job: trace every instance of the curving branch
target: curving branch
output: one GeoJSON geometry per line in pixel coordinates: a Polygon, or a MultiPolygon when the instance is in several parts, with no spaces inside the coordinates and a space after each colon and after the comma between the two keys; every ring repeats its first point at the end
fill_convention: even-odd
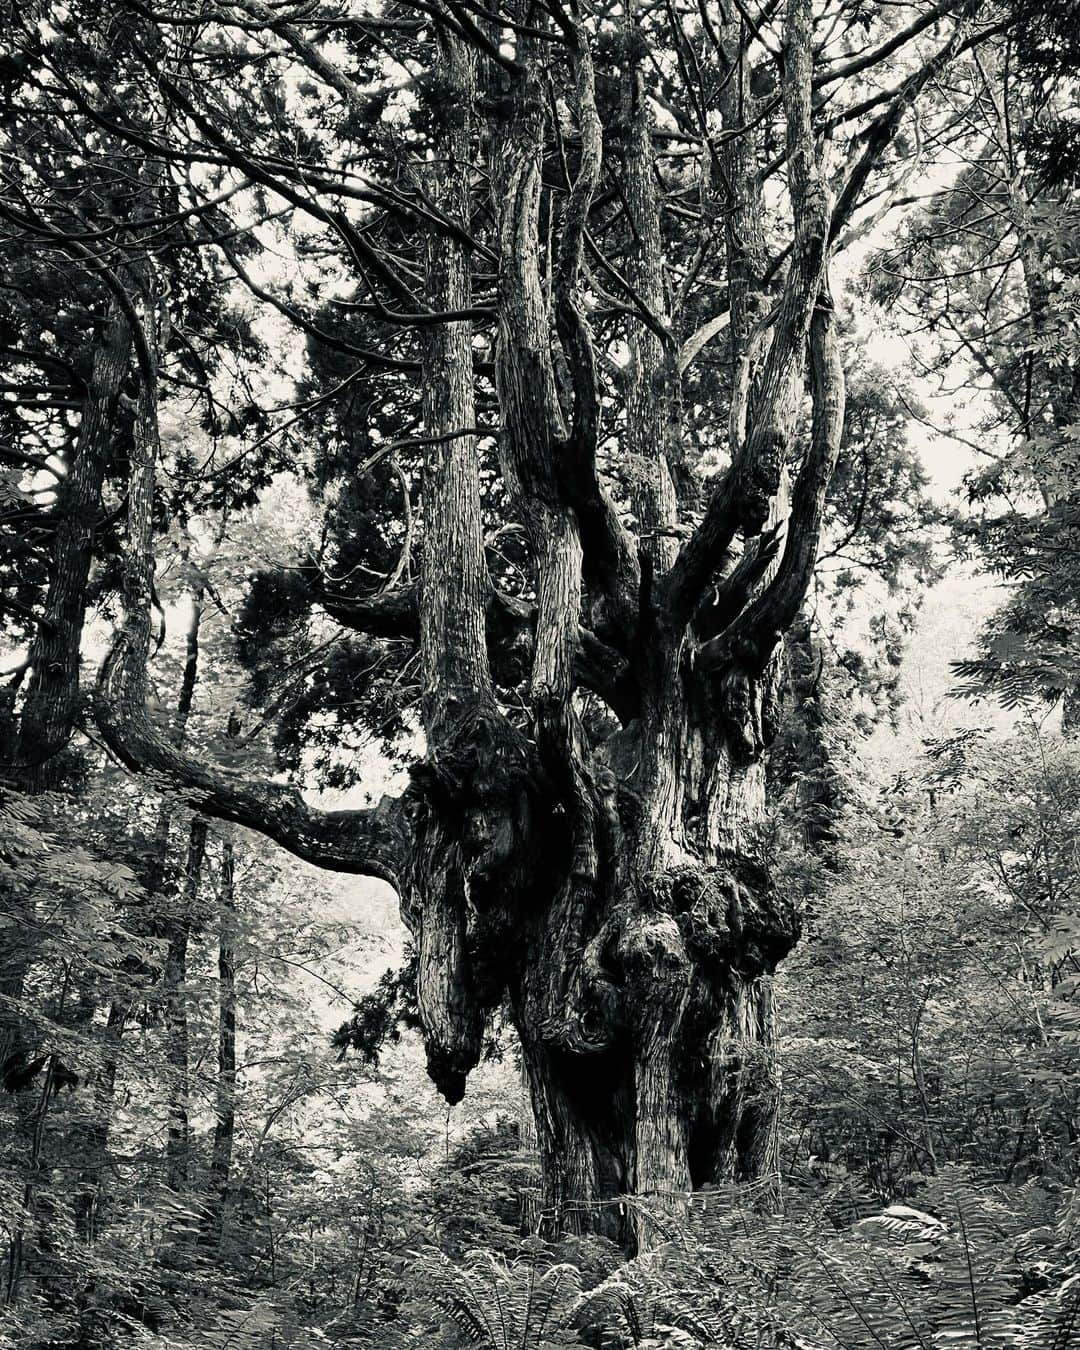
{"type": "Polygon", "coordinates": [[[385,798],[370,810],[321,811],[308,805],[296,788],[248,777],[234,769],[197,760],[174,746],[165,732],[151,719],[146,706],[145,647],[138,629],[149,625],[127,619],[101,669],[94,699],[94,717],[108,747],[133,772],[160,776],[168,788],[181,790],[192,809],[259,831],[301,859],[332,870],[377,877],[398,888],[408,847],[401,800],[385,798]]]}
{"type": "Polygon", "coordinates": [[[830,197],[816,151],[812,119],[813,23],[811,7],[805,0],[789,0],[785,33],[785,70],[783,94],[787,125],[788,173],[795,236],[786,282],[763,371],[755,391],[743,458],[740,506],[745,524],[755,533],[764,526],[779,485],[784,459],[793,429],[797,383],[812,316],[824,276],[829,245],[830,197]]]}
{"type": "Polygon", "coordinates": [[[780,552],[785,528],[783,523],[777,523],[755,539],[749,541],[737,562],[718,582],[712,597],[702,602],[694,616],[694,631],[702,641],[717,635],[736,619],[750,601],[759,585],[769,573],[780,552]]]}
{"type": "Polygon", "coordinates": [[[311,582],[309,595],[336,623],[375,638],[415,640],[419,639],[419,590],[416,582],[397,586],[368,597],[353,597],[332,591],[322,574],[318,573],[311,582]]]}
{"type": "Polygon", "coordinates": [[[813,89],[818,90],[837,81],[845,80],[868,69],[878,66],[890,55],[958,8],[958,0],[938,0],[937,4],[919,14],[905,27],[877,46],[864,51],[857,55],[831,65],[813,78],[813,89]]]}
{"type": "Polygon", "coordinates": [[[831,298],[824,294],[813,316],[810,337],[810,372],[813,401],[811,444],[794,485],[786,546],[775,576],[760,596],[724,631],[703,645],[696,656],[699,670],[713,671],[733,660],[753,675],[763,671],[783,634],[795,620],[805,599],[814,571],[827,491],[840,449],[845,407],[845,382],[831,298]]]}
{"type": "Polygon", "coordinates": [[[982,0],[966,0],[957,10],[956,23],[948,40],[892,92],[888,105],[860,134],[861,149],[837,198],[829,228],[830,244],[837,239],[849,221],[859,203],[871,173],[880,162],[885,151],[895,138],[904,118],[928,84],[937,77],[954,58],[973,43],[970,37],[965,40],[964,22],[979,10],[982,0]]]}
{"type": "MultiPolygon", "coordinates": [[[[903,118],[928,85],[960,54],[1008,27],[1011,19],[966,36],[966,24],[982,7],[982,0],[943,1],[865,60],[861,57],[813,76],[812,46],[797,4],[789,5],[786,39],[784,101],[788,124],[787,145],[779,161],[790,163],[790,184],[797,225],[795,243],[766,270],[767,281],[786,258],[789,270],[783,299],[777,313],[769,354],[749,419],[749,434],[727,473],[720,479],[706,507],[704,518],[681,552],[667,579],[669,621],[677,625],[688,622],[711,578],[740,529],[764,520],[785,424],[790,424],[792,382],[814,307],[824,260],[860,204],[867,182],[902,125],[903,118]],[[859,135],[859,149],[826,222],[822,239],[818,207],[806,212],[807,191],[816,196],[823,190],[819,170],[806,179],[806,167],[813,164],[812,91],[878,62],[950,12],[956,19],[948,40],[897,86],[878,94],[818,127],[823,132],[885,103],[886,107],[859,135]],[[812,220],[814,238],[806,231],[812,220]]],[[[687,365],[722,326],[725,315],[699,329],[684,345],[681,358],[687,365]]]]}
{"type": "Polygon", "coordinates": [[[688,338],[681,345],[678,358],[679,373],[683,375],[703,349],[717,336],[730,326],[731,318],[730,311],[725,310],[704,323],[688,338]]]}
{"type": "Polygon", "coordinates": [[[721,477],[711,493],[702,520],[679,552],[664,581],[663,610],[673,630],[681,631],[690,620],[716,568],[720,566],[740,529],[740,511],[743,463],[740,457],[721,477]]]}
{"type": "MultiPolygon", "coordinates": [[[[330,869],[378,877],[397,887],[407,853],[407,837],[402,802],[386,798],[371,810],[322,811],[307,805],[299,791],[290,786],[251,778],[231,768],[199,761],[178,747],[168,731],[154,722],[147,709],[147,662],[151,640],[151,603],[153,591],[153,537],[152,514],[158,441],[156,370],[140,379],[128,498],[128,544],[123,583],[124,619],[113,646],[100,671],[94,701],[95,718],[107,745],[131,771],[159,776],[169,788],[179,788],[194,810],[258,830],[302,859],[330,869]]],[[[152,305],[144,302],[142,327],[151,353],[157,349],[152,305]]]]}

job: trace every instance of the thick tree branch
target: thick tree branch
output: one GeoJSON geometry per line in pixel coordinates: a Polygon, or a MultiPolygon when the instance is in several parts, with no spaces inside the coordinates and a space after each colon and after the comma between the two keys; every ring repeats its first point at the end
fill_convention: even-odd
{"type": "MultiPolygon", "coordinates": [[[[639,545],[658,573],[674,561],[676,544],[672,531],[678,521],[678,505],[673,474],[683,455],[677,343],[671,335],[665,342],[651,325],[629,315],[625,330],[628,353],[624,447],[632,466],[630,499],[638,522],[639,545]]],[[[642,19],[635,0],[624,6],[625,55],[621,75],[620,113],[623,126],[623,173],[620,189],[630,233],[625,269],[627,278],[649,312],[659,317],[664,330],[671,334],[665,248],[661,227],[661,196],[658,191],[656,158],[652,135],[654,119],[646,91],[640,30],[642,19]]]]}
{"type": "Polygon", "coordinates": [[[308,805],[296,789],[269,781],[250,778],[233,769],[200,761],[174,747],[165,732],[150,719],[136,667],[146,659],[133,626],[125,624],[101,670],[94,700],[95,719],[108,747],[133,772],[158,777],[164,791],[179,790],[193,809],[261,832],[301,859],[332,870],[378,877],[397,887],[408,845],[399,800],[386,798],[371,810],[322,811],[308,805]]]}
{"type": "MultiPolygon", "coordinates": [[[[537,605],[493,589],[488,594],[485,607],[485,626],[488,656],[494,680],[505,688],[517,686],[527,679],[533,660],[537,614],[537,605]]],[[[414,584],[360,600],[334,594],[320,584],[311,592],[328,615],[344,627],[378,638],[417,641],[419,637],[419,588],[414,584]]],[[[575,684],[600,696],[624,723],[636,715],[637,695],[626,658],[590,629],[579,625],[574,660],[575,684]]]]}
{"type": "Polygon", "coordinates": [[[904,116],[930,81],[935,78],[965,45],[963,21],[979,9],[981,0],[966,0],[957,16],[957,21],[949,40],[898,87],[888,106],[858,137],[863,146],[837,198],[829,228],[829,243],[835,241],[850,219],[859,202],[870,174],[879,163],[885,150],[895,138],[904,116]]]}
{"type": "Polygon", "coordinates": [[[707,345],[730,325],[731,316],[729,311],[724,311],[704,323],[688,338],[681,345],[678,361],[679,372],[684,373],[707,345]]]}
{"type": "Polygon", "coordinates": [[[557,329],[568,359],[574,394],[573,420],[565,446],[569,456],[595,455],[598,415],[598,395],[595,351],[581,305],[579,285],[587,220],[600,177],[603,149],[602,128],[596,106],[593,64],[587,35],[580,31],[573,55],[581,145],[579,169],[562,213],[562,225],[554,278],[557,329]]]}
{"type": "Polygon", "coordinates": [[[789,0],[785,33],[784,103],[786,112],[789,183],[796,234],[784,290],[774,322],[769,350],[748,406],[746,435],[742,446],[735,449],[732,465],[713,491],[701,524],[683,547],[666,579],[664,599],[667,621],[678,631],[687,624],[710,578],[739,531],[753,535],[764,528],[778,485],[793,426],[797,381],[810,322],[825,268],[829,239],[829,197],[816,155],[812,125],[811,88],[813,60],[812,15],[807,0],[789,0]]]}
{"type": "MultiPolygon", "coordinates": [[[[480,470],[474,426],[476,420],[471,323],[460,321],[433,327],[427,334],[422,406],[428,439],[423,466],[423,499],[426,535],[421,574],[420,644],[424,686],[423,715],[430,746],[468,708],[494,705],[484,629],[484,604],[488,586],[480,492],[480,470]]],[[[469,212],[473,106],[475,101],[475,56],[464,40],[439,33],[439,69],[449,97],[435,121],[435,149],[428,176],[430,192],[440,207],[467,220],[469,212]]],[[[468,311],[472,284],[468,253],[458,241],[429,237],[426,250],[425,293],[441,309],[468,311]]]]}
{"type": "Polygon", "coordinates": [[[417,640],[419,636],[419,593],[417,584],[396,587],[368,597],[356,598],[334,591],[319,573],[311,582],[310,595],[335,621],[343,626],[376,638],[417,640]]]}
{"type": "MultiPolygon", "coordinates": [[[[147,709],[147,660],[151,638],[151,606],[153,587],[153,504],[158,435],[155,370],[149,380],[144,371],[140,385],[128,497],[128,546],[123,579],[124,621],[99,675],[94,704],[96,721],[110,749],[134,772],[157,774],[167,787],[182,789],[193,809],[261,831],[297,856],[326,868],[380,877],[396,887],[406,852],[403,816],[398,801],[385,799],[372,810],[323,812],[308,805],[297,790],[285,785],[252,779],[235,770],[198,761],[176,745],[167,728],[156,725],[147,709]]],[[[148,349],[156,351],[154,303],[146,301],[142,329],[148,349]]]]}
{"type": "Polygon", "coordinates": [[[522,37],[519,43],[520,78],[514,84],[506,116],[494,140],[491,183],[498,228],[499,254],[496,383],[504,417],[500,453],[502,473],[517,514],[526,527],[536,568],[537,620],[530,689],[537,737],[555,760],[571,753],[560,743],[574,687],[574,664],[582,600],[582,549],[577,517],[566,499],[560,479],[558,453],[566,434],[556,388],[551,348],[548,307],[541,276],[540,214],[546,105],[543,65],[547,51],[535,39],[522,37]]]}
{"type": "Polygon", "coordinates": [[[763,581],[779,554],[784,534],[784,525],[778,524],[748,543],[733,568],[718,581],[713,596],[703,601],[694,616],[694,631],[702,641],[716,636],[735,620],[750,601],[759,584],[763,581]]]}
{"type": "Polygon", "coordinates": [[[944,17],[959,7],[960,0],[940,0],[937,4],[917,16],[905,27],[878,46],[823,70],[813,78],[813,89],[818,90],[836,81],[847,79],[879,64],[887,57],[944,17]]]}
{"type": "Polygon", "coordinates": [[[777,573],[761,595],[725,631],[705,644],[697,654],[698,669],[714,670],[734,659],[747,673],[756,674],[763,670],[787,628],[795,621],[806,595],[815,568],[826,495],[840,448],[845,408],[845,382],[831,301],[824,295],[813,316],[810,335],[810,370],[813,395],[812,441],[792,491],[792,509],[787,528],[787,541],[777,573]]]}

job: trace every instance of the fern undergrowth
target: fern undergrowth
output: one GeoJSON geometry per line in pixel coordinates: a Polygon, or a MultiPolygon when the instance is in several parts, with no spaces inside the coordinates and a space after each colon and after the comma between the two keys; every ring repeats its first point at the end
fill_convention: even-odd
{"type": "Polygon", "coordinates": [[[412,1292],[402,1318],[380,1343],[389,1346],[472,1346],[484,1350],[559,1350],[574,1345],[600,1350],[692,1350],[712,1346],[738,1350],[1065,1350],[1080,1345],[1080,1199],[1039,1181],[1008,1188],[991,1186],[968,1169],[952,1168],[927,1181],[908,1203],[883,1206],[845,1180],[816,1195],[788,1194],[783,1213],[760,1213],[748,1204],[745,1190],[714,1190],[701,1195],[675,1238],[588,1284],[574,1253],[530,1239],[515,1259],[478,1251],[457,1264],[442,1258],[419,1258],[407,1276],[412,1292]]]}

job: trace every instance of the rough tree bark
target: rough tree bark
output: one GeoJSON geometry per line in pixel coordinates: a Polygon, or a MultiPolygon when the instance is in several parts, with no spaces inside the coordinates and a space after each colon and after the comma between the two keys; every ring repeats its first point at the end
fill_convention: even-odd
{"type": "Polygon", "coordinates": [[[109,304],[94,353],[92,370],[81,412],[79,432],[69,470],[57,491],[57,526],[51,550],[49,580],[43,616],[29,654],[31,669],[20,716],[16,767],[21,781],[31,790],[41,790],[56,779],[50,763],[68,743],[78,712],[80,654],[94,535],[100,524],[102,487],[114,433],[117,405],[131,359],[130,328],[115,298],[109,304]]]}
{"type": "MultiPolygon", "coordinates": [[[[680,454],[678,378],[685,355],[667,333],[663,262],[657,243],[650,125],[634,69],[626,69],[624,148],[629,213],[638,227],[629,336],[635,453],[649,465],[633,508],[646,528],[639,542],[606,492],[597,472],[600,400],[582,261],[605,149],[595,99],[589,25],[556,6],[553,19],[574,80],[568,115],[578,132],[547,248],[544,165],[553,127],[546,68],[554,50],[544,10],[517,4],[514,59],[504,58],[457,5],[456,25],[440,25],[427,192],[448,223],[427,252],[426,301],[455,319],[432,326],[424,357],[424,555],[420,586],[331,612],[358,627],[418,636],[423,665],[426,750],[403,797],[360,812],[318,812],[292,790],[193,759],[158,733],[145,709],[152,542],[152,462],[137,466],[130,499],[124,626],[100,677],[96,711],[104,737],[132,768],[157,771],[184,785],[193,808],[260,829],[303,858],[391,881],[419,950],[419,1003],[431,1075],[450,1102],[461,1097],[491,1011],[508,1004],[522,1045],[543,1165],[545,1217],[552,1227],[602,1228],[633,1245],[653,1240],[648,1208],[678,1205],[688,1189],[726,1178],[760,1179],[774,1171],[777,1091],[771,973],[798,937],[798,914],[772,885],[758,839],[765,812],[764,759],[776,725],[775,650],[800,611],[816,557],[823,502],[840,441],[845,393],[827,277],[828,252],[911,101],[960,39],[907,79],[866,133],[835,205],[826,188],[812,121],[813,54],[811,0],[787,0],[781,93],[793,238],[783,277],[765,299],[755,170],[729,137],[726,171],[739,179],[728,237],[733,379],[729,466],[673,531],[680,503],[672,461],[680,454]],[[497,267],[496,375],[500,477],[532,553],[534,601],[509,601],[493,592],[485,563],[473,405],[471,309],[472,167],[479,147],[489,191],[497,267]],[[508,648],[520,669],[527,715],[515,715],[498,696],[508,648]],[[477,49],[489,55],[486,134],[475,125],[477,49]],[[805,387],[809,386],[813,426],[798,438],[805,387]],[[640,1214],[628,1220],[623,1198],[640,1196],[640,1214]],[[585,695],[609,711],[584,719],[585,695]],[[782,492],[786,466],[794,463],[789,507],[782,492]]],[[[732,75],[729,116],[746,125],[745,74],[732,75]]],[[[746,58],[734,28],[721,39],[733,64],[746,58]]],[[[334,88],[352,98],[349,80],[337,71],[334,88]]]]}
{"type": "MultiPolygon", "coordinates": [[[[828,307],[814,318],[819,415],[803,473],[797,523],[812,533],[809,549],[795,528],[770,588],[756,598],[756,621],[697,643],[688,625],[701,576],[712,573],[740,528],[752,534],[764,524],[796,422],[794,388],[823,282],[829,210],[809,131],[809,24],[794,5],[787,91],[797,242],[781,312],[720,517],[678,557],[666,532],[676,513],[669,457],[677,452],[677,390],[660,376],[673,349],[644,320],[633,326],[631,399],[643,471],[636,504],[647,537],[632,629],[618,634],[639,686],[638,715],[599,745],[589,744],[573,698],[573,655],[583,575],[602,579],[623,556],[617,522],[596,527],[604,505],[582,484],[581,461],[595,455],[595,386],[579,377],[569,412],[558,403],[542,277],[539,227],[544,98],[540,56],[522,39],[502,121],[489,149],[500,228],[498,386],[503,419],[501,468],[537,560],[538,597],[531,682],[532,734],[523,742],[489,712],[452,747],[433,751],[442,775],[437,795],[420,775],[417,786],[445,838],[451,802],[469,822],[459,839],[484,824],[486,850],[463,858],[468,883],[456,918],[436,904],[417,926],[422,948],[438,948],[445,1000],[436,1013],[422,1000],[426,1024],[458,1025],[507,991],[528,1068],[551,1223],[601,1227],[627,1237],[615,1200],[629,1193],[662,1206],[695,1186],[725,1176],[758,1177],[773,1166],[772,969],[797,936],[797,916],[771,889],[752,842],[764,811],[763,756],[771,731],[764,671],[810,573],[824,488],[836,454],[841,404],[828,307]]],[[[574,299],[578,262],[572,240],[595,184],[592,76],[586,36],[577,29],[574,52],[582,146],[578,176],[564,211],[562,255],[554,286],[561,338],[575,371],[589,370],[588,334],[574,299]]],[[[639,247],[635,278],[654,319],[664,312],[647,114],[637,105],[631,72],[626,159],[639,247]]],[[[474,1021],[453,1044],[475,1062],[479,1041],[474,1021]]],[[[453,1079],[432,1059],[432,1074],[450,1096],[461,1090],[458,1065],[453,1079]]],[[[417,887],[432,896],[431,876],[419,875],[417,887]]],[[[648,1241],[648,1221],[638,1221],[637,1241],[648,1241]]],[[[475,686],[478,708],[487,694],[483,678],[475,686]]],[[[421,987],[434,992],[422,958],[421,987]]]]}

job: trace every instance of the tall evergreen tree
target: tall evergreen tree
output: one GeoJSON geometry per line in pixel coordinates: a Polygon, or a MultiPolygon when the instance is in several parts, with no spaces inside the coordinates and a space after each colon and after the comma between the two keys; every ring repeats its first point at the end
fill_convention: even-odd
{"type": "Polygon", "coordinates": [[[156,163],[187,166],[186,201],[217,212],[211,237],[242,286],[308,341],[314,390],[271,435],[317,420],[315,478],[330,513],[315,554],[289,579],[262,580],[262,610],[283,642],[336,621],[354,633],[329,662],[302,651],[308,685],[322,677],[339,698],[331,727],[386,723],[386,685],[415,692],[399,716],[424,732],[406,793],[363,810],[318,811],[295,790],[186,753],[148,712],[146,663],[152,635],[155,482],[168,333],[160,292],[145,291],[131,332],[138,351],[128,489],[123,627],[101,674],[95,714],[110,748],[134,769],[166,775],[200,812],[249,825],[317,864],[389,880],[417,945],[419,1010],[431,1074],[450,1102],[461,1097],[493,1011],[508,1005],[527,1067],[551,1221],[652,1240],[647,1219],[632,1233],[611,1201],[630,1191],[661,1207],[717,1179],[776,1177],[773,970],[799,936],[795,899],[773,887],[757,837],[765,817],[765,760],[778,728],[778,646],[803,610],[845,417],[844,372],[828,264],[869,193],[895,193],[904,175],[904,120],[934,80],[1011,22],[973,0],[912,12],[814,8],[805,0],[760,12],[512,4],[500,13],[461,0],[325,15],[242,0],[227,15],[118,5],[79,24],[59,16],[64,42],[86,43],[124,16],[123,70],[162,97],[162,116],[145,126],[108,82],[88,78],[35,30],[26,35],[54,98],[156,163]],[[272,240],[247,207],[292,223],[275,237],[303,277],[299,288],[269,284],[250,256],[272,240]]]}

